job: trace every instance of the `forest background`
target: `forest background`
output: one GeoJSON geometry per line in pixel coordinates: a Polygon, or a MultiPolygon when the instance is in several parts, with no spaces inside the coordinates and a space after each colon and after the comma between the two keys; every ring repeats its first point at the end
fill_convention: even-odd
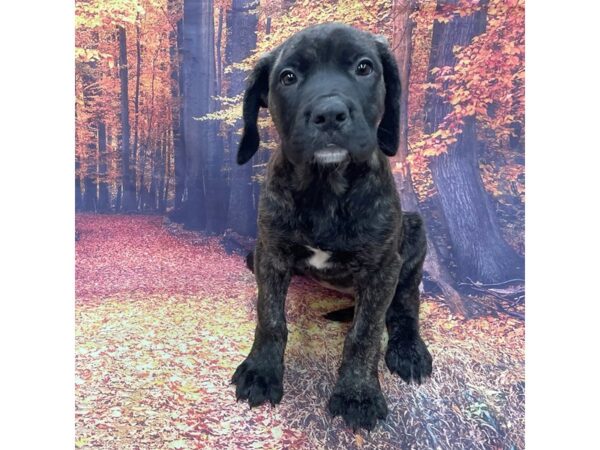
{"type": "Polygon", "coordinates": [[[163,214],[188,228],[239,240],[239,236],[255,237],[258,194],[267,158],[277,146],[277,134],[267,113],[261,118],[263,145],[252,163],[239,168],[234,160],[241,129],[241,102],[247,74],[260,53],[270,50],[296,31],[316,22],[340,21],[386,36],[399,65],[403,84],[400,150],[391,161],[405,211],[420,211],[426,219],[430,241],[426,273],[432,289],[439,289],[451,310],[469,316],[480,306],[465,303],[465,292],[490,288],[522,293],[524,244],[524,2],[517,0],[455,0],[451,1],[345,0],[326,2],[280,0],[81,0],[76,2],[76,119],[75,194],[77,211],[163,214]]]}

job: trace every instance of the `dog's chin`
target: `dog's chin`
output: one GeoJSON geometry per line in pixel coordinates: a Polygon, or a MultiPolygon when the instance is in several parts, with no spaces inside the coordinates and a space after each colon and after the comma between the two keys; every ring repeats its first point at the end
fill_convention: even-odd
{"type": "Polygon", "coordinates": [[[332,145],[328,145],[328,146],[315,152],[313,157],[316,164],[323,166],[337,165],[345,161],[349,158],[349,153],[347,149],[338,146],[332,145]]]}

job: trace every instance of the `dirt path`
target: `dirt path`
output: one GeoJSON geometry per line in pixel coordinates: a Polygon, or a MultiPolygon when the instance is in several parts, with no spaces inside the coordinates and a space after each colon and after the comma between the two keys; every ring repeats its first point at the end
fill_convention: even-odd
{"type": "Polygon", "coordinates": [[[322,320],[321,314],[349,303],[348,299],[297,278],[289,289],[287,308],[290,333],[286,355],[283,403],[275,408],[266,405],[250,410],[246,404],[236,403],[230,377],[251,346],[255,320],[254,304],[256,291],[253,277],[240,256],[226,254],[215,239],[194,238],[191,232],[173,236],[163,226],[160,216],[78,215],[76,226],[81,235],[76,247],[76,448],[113,449],[225,449],[334,448],[497,449],[524,448],[524,364],[522,323],[508,318],[482,318],[464,323],[451,316],[437,301],[425,301],[422,316],[424,335],[434,357],[434,377],[422,387],[407,386],[380,364],[380,378],[390,411],[387,421],[371,433],[352,434],[338,418],[332,421],[325,408],[332,389],[347,326],[322,320]]]}

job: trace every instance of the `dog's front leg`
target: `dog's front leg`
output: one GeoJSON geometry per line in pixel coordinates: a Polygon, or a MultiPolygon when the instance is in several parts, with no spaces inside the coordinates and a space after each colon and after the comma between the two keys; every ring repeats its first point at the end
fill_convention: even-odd
{"type": "Polygon", "coordinates": [[[258,287],[257,324],[253,346],[247,358],[237,369],[232,378],[232,383],[236,384],[236,396],[238,400],[248,400],[249,406],[256,406],[268,401],[272,404],[280,403],[283,393],[283,387],[282,383],[284,367],[283,363],[288,331],[285,316],[285,300],[291,276],[290,268],[286,258],[277,248],[269,248],[259,243],[256,248],[254,266],[258,287]]]}
{"type": "Polygon", "coordinates": [[[333,416],[341,415],[347,424],[355,430],[362,427],[370,431],[375,426],[378,419],[385,419],[388,411],[378,378],[378,363],[380,356],[381,340],[385,325],[385,313],[392,299],[397,282],[401,263],[398,252],[390,251],[379,269],[363,270],[356,275],[355,283],[357,293],[355,314],[352,326],[345,340],[338,381],[329,402],[329,410],[333,416]]]}

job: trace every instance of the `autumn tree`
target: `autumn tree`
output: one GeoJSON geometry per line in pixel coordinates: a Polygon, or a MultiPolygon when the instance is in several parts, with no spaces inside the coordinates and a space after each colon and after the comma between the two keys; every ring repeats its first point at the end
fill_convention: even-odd
{"type": "MultiPolygon", "coordinates": [[[[95,113],[91,113],[87,125],[87,129],[89,136],[87,143],[86,162],[86,168],[84,178],[83,210],[87,211],[96,211],[97,203],[97,140],[96,140],[98,125],[97,118],[95,113]]],[[[84,107],[91,111],[98,95],[96,61],[92,59],[87,64],[86,70],[83,75],[83,95],[84,107]]]]}
{"type": "MultiPolygon", "coordinates": [[[[486,143],[477,137],[477,120],[475,115],[476,104],[457,120],[452,122],[453,104],[459,104],[462,97],[476,101],[475,92],[449,88],[449,80],[444,80],[439,88],[427,94],[425,108],[425,133],[431,136],[445,136],[444,149],[432,158],[429,166],[451,245],[453,258],[456,262],[458,276],[462,279],[470,278],[484,283],[497,282],[523,276],[523,260],[508,244],[502,235],[497,217],[481,179],[479,163],[479,156],[486,143]],[[449,101],[438,93],[441,89],[450,97],[449,101]]],[[[469,45],[475,37],[486,31],[487,0],[481,0],[477,8],[464,15],[456,14],[448,21],[438,20],[434,23],[429,66],[430,70],[429,82],[436,82],[436,73],[444,68],[459,66],[465,63],[456,57],[455,50],[469,45]]],[[[451,6],[459,4],[461,0],[445,1],[438,1],[437,11],[441,12],[451,6]]]]}
{"type": "MultiPolygon", "coordinates": [[[[395,159],[397,171],[397,184],[403,210],[408,211],[421,212],[421,208],[413,186],[409,158],[410,151],[408,139],[409,117],[409,91],[413,44],[412,37],[414,22],[411,16],[415,13],[418,4],[413,0],[393,0],[392,5],[393,22],[390,44],[398,65],[401,84],[400,113],[400,135],[398,153],[395,159]]],[[[466,307],[455,287],[455,283],[439,255],[433,241],[429,238],[427,256],[424,268],[428,275],[441,289],[449,306],[454,312],[467,315],[466,307]]]]}
{"type": "Polygon", "coordinates": [[[80,181],[76,187],[81,197],[80,207],[84,206],[86,194],[86,176],[88,206],[96,200],[96,211],[106,211],[114,209],[132,212],[141,209],[158,209],[158,189],[161,184],[168,190],[169,182],[165,179],[172,164],[172,144],[167,135],[169,131],[171,97],[166,95],[170,86],[168,52],[163,43],[168,39],[171,17],[164,9],[163,0],[78,0],[76,7],[76,116],[77,123],[76,174],[80,181]]]}

